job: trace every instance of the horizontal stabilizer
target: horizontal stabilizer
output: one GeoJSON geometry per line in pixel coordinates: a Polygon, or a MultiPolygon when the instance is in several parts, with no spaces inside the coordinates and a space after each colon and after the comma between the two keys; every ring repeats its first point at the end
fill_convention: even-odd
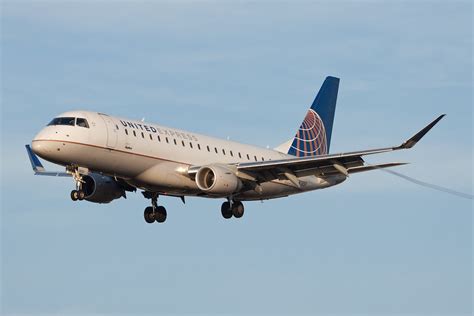
{"type": "Polygon", "coordinates": [[[65,177],[72,176],[68,173],[64,172],[50,172],[46,171],[38,157],[35,154],[29,145],[25,145],[32,168],[36,175],[54,176],[65,177]]]}
{"type": "Polygon", "coordinates": [[[44,172],[45,170],[39,159],[33,152],[30,146],[29,145],[25,145],[30,161],[32,168],[35,172],[44,172]]]}

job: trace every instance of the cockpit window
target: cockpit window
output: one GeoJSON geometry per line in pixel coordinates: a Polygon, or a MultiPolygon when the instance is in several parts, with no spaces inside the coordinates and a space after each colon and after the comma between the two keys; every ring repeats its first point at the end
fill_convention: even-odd
{"type": "Polygon", "coordinates": [[[76,123],[76,125],[82,127],[89,128],[89,126],[87,120],[83,118],[77,118],[76,123]]]}
{"type": "Polygon", "coordinates": [[[57,125],[65,125],[74,126],[75,122],[75,118],[73,117],[57,117],[59,118],[54,118],[48,125],[48,126],[57,125]]]}

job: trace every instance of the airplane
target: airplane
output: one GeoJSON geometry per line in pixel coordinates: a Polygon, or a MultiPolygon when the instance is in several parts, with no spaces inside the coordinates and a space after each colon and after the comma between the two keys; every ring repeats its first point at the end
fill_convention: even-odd
{"type": "Polygon", "coordinates": [[[185,198],[189,196],[222,199],[221,214],[225,219],[240,218],[245,214],[243,202],[281,198],[291,195],[330,187],[342,183],[352,174],[382,168],[400,166],[406,163],[395,162],[373,165],[365,163],[364,156],[411,148],[446,115],[441,115],[405,142],[397,146],[333,154],[329,153],[330,144],[340,79],[329,75],[325,80],[293,139],[273,149],[264,148],[216,138],[174,128],[88,111],[69,111],[54,117],[50,123],[38,133],[26,148],[35,175],[72,177],[76,188],[70,193],[73,201],[84,200],[96,203],[107,203],[126,196],[126,192],[141,190],[144,197],[151,200],[151,205],[144,210],[144,218],[147,223],[163,223],[167,218],[167,209],[158,203],[158,197],[162,195],[178,197],[185,203],[185,198]],[[65,167],[64,171],[51,172],[45,170],[38,156],[48,161],[65,167]]]}

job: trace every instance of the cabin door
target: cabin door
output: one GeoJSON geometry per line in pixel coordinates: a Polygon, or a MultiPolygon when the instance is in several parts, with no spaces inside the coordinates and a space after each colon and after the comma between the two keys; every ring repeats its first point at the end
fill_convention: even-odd
{"type": "Polygon", "coordinates": [[[109,148],[114,148],[117,146],[118,136],[118,130],[117,126],[109,115],[100,114],[105,123],[107,131],[107,139],[106,146],[109,148]]]}

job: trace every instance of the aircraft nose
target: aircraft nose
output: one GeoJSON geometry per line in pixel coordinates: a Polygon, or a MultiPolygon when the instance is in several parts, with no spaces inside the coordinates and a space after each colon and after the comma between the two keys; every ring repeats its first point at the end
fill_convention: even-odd
{"type": "Polygon", "coordinates": [[[49,141],[48,140],[49,138],[47,133],[43,130],[36,135],[32,141],[31,147],[34,153],[43,158],[46,159],[53,153],[53,144],[49,141]]]}
{"type": "Polygon", "coordinates": [[[35,137],[32,142],[32,148],[33,152],[43,158],[49,154],[50,152],[51,154],[51,149],[49,145],[48,147],[47,141],[41,140],[39,140],[35,137]]]}

